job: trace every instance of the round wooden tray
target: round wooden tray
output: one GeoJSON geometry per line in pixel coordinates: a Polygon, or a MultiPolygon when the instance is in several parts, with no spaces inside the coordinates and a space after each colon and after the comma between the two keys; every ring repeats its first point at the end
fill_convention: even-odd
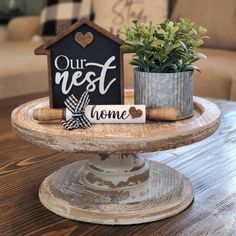
{"type": "MultiPolygon", "coordinates": [[[[49,102],[48,98],[44,98],[29,102],[15,109],[12,114],[12,126],[20,136],[29,141],[38,145],[61,151],[74,152],[103,153],[110,153],[115,152],[124,153],[147,152],[169,149],[193,143],[207,137],[215,131],[219,124],[220,116],[220,112],[216,105],[202,98],[194,97],[194,113],[193,117],[177,122],[149,122],[145,124],[98,124],[94,125],[89,129],[79,129],[68,132],[58,123],[51,124],[41,123],[32,119],[32,111],[37,108],[48,107],[49,102]]],[[[132,96],[127,96],[126,103],[132,102],[132,96]]]]}
{"type": "MultiPolygon", "coordinates": [[[[177,147],[199,141],[211,135],[217,128],[220,122],[220,112],[216,105],[204,99],[194,97],[194,113],[193,117],[178,122],[149,122],[145,124],[106,124],[94,125],[91,129],[66,131],[58,123],[48,124],[38,122],[32,119],[32,111],[37,108],[48,107],[48,97],[26,103],[14,110],[12,114],[12,125],[17,134],[30,142],[46,147],[62,151],[96,153],[97,155],[87,161],[79,161],[63,167],[45,179],[40,187],[39,196],[42,203],[45,207],[59,215],[70,219],[103,224],[134,224],[148,222],[162,219],[177,214],[186,208],[193,201],[193,190],[190,180],[177,171],[163,164],[139,158],[136,153],[157,151],[177,147]]],[[[126,92],[126,103],[132,103],[132,94],[126,92]]]]}

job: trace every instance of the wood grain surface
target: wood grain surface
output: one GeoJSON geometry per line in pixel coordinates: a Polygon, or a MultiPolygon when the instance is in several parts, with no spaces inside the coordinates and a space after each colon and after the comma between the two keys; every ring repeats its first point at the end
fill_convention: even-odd
{"type": "MultiPolygon", "coordinates": [[[[10,121],[10,116],[13,109],[22,103],[47,95],[36,94],[31,96],[0,100],[0,235],[20,235],[44,235],[49,236],[60,235],[82,235],[101,236],[106,235],[111,236],[128,235],[163,235],[167,236],[182,235],[200,236],[219,235],[236,235],[236,103],[225,101],[215,101],[222,110],[222,121],[219,129],[210,137],[197,143],[183,147],[158,153],[158,160],[180,171],[191,179],[195,192],[195,200],[193,204],[180,214],[158,222],[127,226],[104,226],[86,223],[82,223],[62,218],[47,210],[40,203],[37,195],[39,186],[43,179],[57,169],[78,159],[78,154],[68,153],[61,153],[33,145],[17,137],[12,131],[10,121]]],[[[144,157],[156,161],[157,152],[144,157]]],[[[81,154],[79,158],[85,158],[90,156],[81,154]]]]}
{"type": "MultiPolygon", "coordinates": [[[[69,132],[62,127],[60,123],[51,123],[47,124],[34,120],[32,117],[33,110],[39,108],[44,108],[49,106],[49,102],[48,98],[44,98],[26,103],[15,109],[12,114],[12,125],[17,134],[28,141],[42,146],[61,151],[99,153],[125,153],[148,152],[160,150],[164,150],[189,144],[204,139],[213,133],[219,125],[220,116],[220,112],[216,105],[202,98],[194,97],[194,115],[190,118],[175,122],[150,122],[143,124],[97,124],[88,129],[77,129],[69,132]]],[[[128,91],[126,94],[126,103],[133,103],[133,98],[132,92],[128,91]]]]}
{"type": "Polygon", "coordinates": [[[45,207],[55,213],[66,218],[81,221],[109,225],[125,225],[138,224],[156,221],[178,214],[189,206],[193,200],[194,195],[192,185],[189,179],[176,170],[156,161],[148,161],[133,155],[120,155],[116,154],[114,155],[90,158],[88,162],[84,161],[78,161],[65,166],[46,178],[41,185],[39,192],[39,196],[40,200],[45,207]]]}

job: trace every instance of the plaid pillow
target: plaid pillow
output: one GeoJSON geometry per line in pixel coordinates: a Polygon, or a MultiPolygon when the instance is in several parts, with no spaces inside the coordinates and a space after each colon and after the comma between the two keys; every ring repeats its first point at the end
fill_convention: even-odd
{"type": "Polygon", "coordinates": [[[85,17],[91,19],[93,18],[92,11],[92,0],[47,0],[46,3],[45,7],[42,11],[41,16],[41,20],[40,35],[45,38],[57,35],[60,31],[67,27],[71,25],[83,17],[85,17]]]}

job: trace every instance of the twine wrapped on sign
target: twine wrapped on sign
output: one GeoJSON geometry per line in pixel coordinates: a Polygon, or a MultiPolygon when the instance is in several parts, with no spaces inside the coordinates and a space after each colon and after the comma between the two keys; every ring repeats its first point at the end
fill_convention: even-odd
{"type": "Polygon", "coordinates": [[[61,123],[64,128],[68,130],[71,130],[81,128],[87,128],[91,127],[91,123],[90,122],[85,115],[85,109],[89,103],[90,101],[89,95],[87,91],[83,93],[79,101],[78,100],[73,94],[66,99],[64,103],[67,109],[72,113],[72,117],[71,118],[67,120],[63,120],[61,123]]]}

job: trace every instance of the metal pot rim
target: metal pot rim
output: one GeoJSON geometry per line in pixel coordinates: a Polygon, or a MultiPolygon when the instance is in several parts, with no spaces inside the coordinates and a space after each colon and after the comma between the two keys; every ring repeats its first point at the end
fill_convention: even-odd
{"type": "Polygon", "coordinates": [[[152,74],[163,75],[173,75],[184,74],[188,74],[192,75],[194,71],[195,70],[187,71],[180,72],[168,73],[164,73],[150,72],[141,71],[140,68],[141,67],[135,67],[134,70],[136,72],[147,74],[151,74],[154,75],[152,74]]]}

